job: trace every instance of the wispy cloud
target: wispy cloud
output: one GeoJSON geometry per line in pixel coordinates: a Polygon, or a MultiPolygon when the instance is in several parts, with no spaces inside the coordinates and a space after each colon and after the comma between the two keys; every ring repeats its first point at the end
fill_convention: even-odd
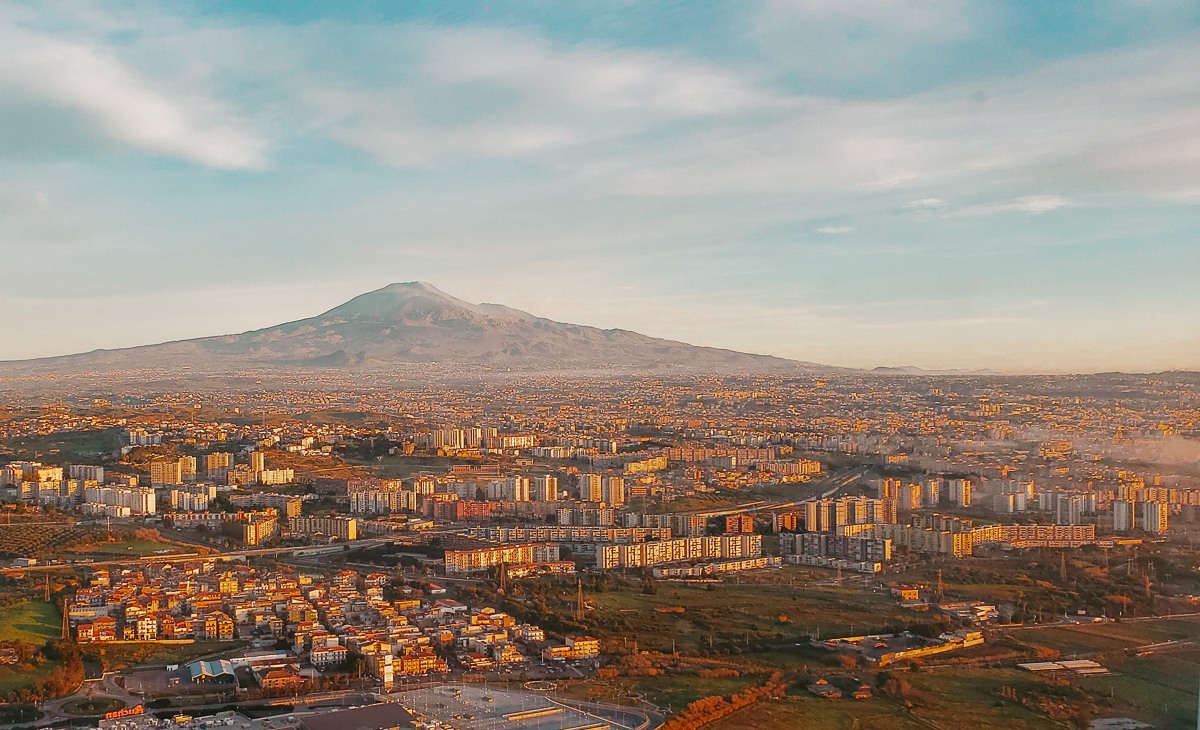
{"type": "Polygon", "coordinates": [[[854,232],[857,228],[854,226],[827,226],[815,229],[818,232],[828,234],[842,234],[854,232]]]}
{"type": "Polygon", "coordinates": [[[947,215],[958,216],[976,216],[993,215],[1005,213],[1023,213],[1033,215],[1037,215],[1077,205],[1066,197],[1054,195],[1042,195],[1040,196],[1026,196],[1011,200],[995,203],[966,206],[952,211],[947,215]]]}
{"type": "Polygon", "coordinates": [[[7,122],[0,131],[0,154],[56,154],[82,146],[126,147],[222,169],[255,168],[265,164],[265,142],[223,103],[187,83],[168,89],[152,83],[119,58],[113,47],[93,41],[72,39],[26,28],[0,14],[0,112],[7,122]]]}
{"type": "Polygon", "coordinates": [[[727,116],[750,109],[778,106],[780,101],[749,78],[730,70],[646,51],[585,46],[557,47],[543,38],[515,31],[483,28],[431,28],[400,25],[382,29],[389,42],[377,44],[371,52],[381,67],[407,69],[381,88],[379,81],[332,75],[303,86],[299,98],[316,113],[322,129],[340,141],[365,150],[394,165],[428,165],[440,159],[520,158],[583,145],[596,145],[687,120],[727,116]]]}

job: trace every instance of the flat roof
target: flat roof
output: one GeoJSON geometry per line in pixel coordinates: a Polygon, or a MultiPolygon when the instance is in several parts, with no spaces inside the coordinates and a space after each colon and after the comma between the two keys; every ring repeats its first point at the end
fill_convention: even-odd
{"type": "Polygon", "coordinates": [[[413,728],[413,716],[400,705],[393,703],[381,703],[373,705],[304,716],[300,720],[302,726],[307,730],[389,730],[393,728],[413,728]]]}

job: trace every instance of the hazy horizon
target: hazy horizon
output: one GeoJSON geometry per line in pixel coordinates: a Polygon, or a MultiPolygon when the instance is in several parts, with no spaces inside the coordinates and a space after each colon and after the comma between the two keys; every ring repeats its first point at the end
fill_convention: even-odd
{"type": "Polygon", "coordinates": [[[1027,373],[1200,370],[1200,6],[1183,2],[1103,2],[1076,7],[1030,3],[774,0],[685,8],[673,3],[512,7],[467,2],[452,13],[433,3],[347,9],[338,4],[9,3],[0,4],[0,234],[3,268],[0,360],[25,359],[247,331],[311,316],[392,282],[422,280],[469,302],[495,302],[562,322],[621,329],[689,343],[847,367],[906,366],[1027,373]]]}

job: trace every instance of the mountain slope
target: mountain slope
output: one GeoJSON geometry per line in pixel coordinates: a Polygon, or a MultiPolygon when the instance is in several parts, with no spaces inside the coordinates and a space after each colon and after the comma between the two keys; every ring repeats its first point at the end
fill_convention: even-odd
{"type": "Polygon", "coordinates": [[[240,334],[212,337],[6,364],[4,369],[47,371],[102,368],[179,367],[207,370],[273,365],[283,367],[377,367],[405,363],[433,362],[488,365],[526,370],[572,370],[602,368],[741,372],[814,370],[826,367],[779,358],[690,345],[617,329],[606,330],[557,322],[497,304],[471,304],[453,297],[422,281],[390,285],[357,297],[318,316],[240,334]]]}

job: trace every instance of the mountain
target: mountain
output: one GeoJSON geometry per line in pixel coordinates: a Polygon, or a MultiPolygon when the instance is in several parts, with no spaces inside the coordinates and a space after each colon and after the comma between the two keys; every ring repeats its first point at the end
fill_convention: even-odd
{"type": "Polygon", "coordinates": [[[498,304],[472,304],[449,295],[424,282],[397,283],[362,295],[317,316],[250,332],[1,364],[4,371],[40,372],[185,367],[205,371],[253,367],[382,367],[407,363],[448,363],[543,371],[602,369],[737,372],[803,372],[835,369],[781,358],[685,344],[618,329],[602,329],[553,321],[498,304]]]}
{"type": "Polygon", "coordinates": [[[881,366],[871,369],[871,374],[890,375],[946,376],[960,375],[965,376],[987,376],[998,375],[996,371],[990,369],[970,370],[955,369],[943,370],[928,370],[914,366],[899,366],[891,367],[881,366]]]}

